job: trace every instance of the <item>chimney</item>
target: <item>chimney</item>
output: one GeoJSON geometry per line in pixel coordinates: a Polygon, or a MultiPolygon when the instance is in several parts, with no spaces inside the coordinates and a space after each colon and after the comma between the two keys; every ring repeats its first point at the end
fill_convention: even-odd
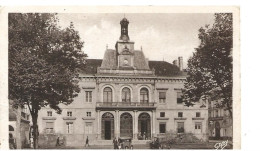
{"type": "Polygon", "coordinates": [[[183,69],[183,57],[178,57],[179,68],[181,72],[183,69]]]}
{"type": "Polygon", "coordinates": [[[175,64],[178,68],[178,60],[174,60],[173,63],[174,66],[175,64]]]}

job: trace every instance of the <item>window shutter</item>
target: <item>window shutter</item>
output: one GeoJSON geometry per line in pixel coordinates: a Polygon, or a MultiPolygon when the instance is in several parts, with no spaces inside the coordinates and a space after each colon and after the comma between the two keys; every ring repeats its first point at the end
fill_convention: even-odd
{"type": "Polygon", "coordinates": [[[161,99],[165,99],[166,97],[166,92],[160,92],[159,95],[160,100],[161,99]]]}

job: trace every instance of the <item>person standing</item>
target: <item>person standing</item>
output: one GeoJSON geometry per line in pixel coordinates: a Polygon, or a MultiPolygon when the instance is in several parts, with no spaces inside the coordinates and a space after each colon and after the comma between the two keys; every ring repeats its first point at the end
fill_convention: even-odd
{"type": "Polygon", "coordinates": [[[118,142],[116,138],[115,137],[113,141],[114,149],[118,149],[118,142]]]}
{"type": "Polygon", "coordinates": [[[56,146],[60,146],[60,142],[59,137],[58,135],[56,142],[56,146]]]}
{"type": "Polygon", "coordinates": [[[89,140],[87,135],[85,147],[87,147],[88,146],[89,148],[89,140]]]}

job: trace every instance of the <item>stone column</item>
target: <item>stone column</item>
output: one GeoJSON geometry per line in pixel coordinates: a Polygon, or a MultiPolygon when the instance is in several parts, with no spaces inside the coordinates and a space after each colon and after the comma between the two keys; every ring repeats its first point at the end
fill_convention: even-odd
{"type": "Polygon", "coordinates": [[[119,136],[119,129],[118,125],[119,119],[118,118],[119,110],[115,110],[115,125],[114,123],[115,127],[115,137],[118,138],[119,136]]]}
{"type": "Polygon", "coordinates": [[[101,139],[101,123],[100,110],[97,110],[97,123],[98,121],[97,130],[97,138],[100,139],[101,139]]]}
{"type": "Polygon", "coordinates": [[[152,110],[152,137],[155,137],[155,127],[156,115],[156,111],[154,110],[152,110]]]}
{"type": "Polygon", "coordinates": [[[120,118],[119,111],[118,109],[117,120],[117,129],[118,137],[120,137],[120,118]]]}
{"type": "Polygon", "coordinates": [[[133,130],[134,134],[134,138],[132,139],[137,140],[138,130],[138,123],[137,110],[134,110],[134,122],[135,120],[133,127],[134,125],[134,130],[133,128],[134,132],[133,130]]]}

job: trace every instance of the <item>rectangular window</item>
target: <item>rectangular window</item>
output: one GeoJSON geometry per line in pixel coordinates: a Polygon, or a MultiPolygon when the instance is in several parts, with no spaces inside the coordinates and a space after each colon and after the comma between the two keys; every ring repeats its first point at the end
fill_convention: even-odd
{"type": "Polygon", "coordinates": [[[178,122],[177,125],[177,132],[180,133],[184,133],[184,122],[178,122]]]}
{"type": "Polygon", "coordinates": [[[86,123],[85,128],[85,134],[92,134],[92,128],[93,130],[92,123],[86,123]]]}
{"type": "Polygon", "coordinates": [[[86,112],[86,116],[88,117],[91,117],[91,112],[86,112]]]}
{"type": "Polygon", "coordinates": [[[47,116],[50,116],[48,117],[52,116],[52,111],[47,111],[47,116]]]}
{"type": "Polygon", "coordinates": [[[200,112],[196,112],[196,117],[201,117],[201,116],[200,112]]]}
{"type": "Polygon", "coordinates": [[[46,122],[46,133],[49,134],[54,133],[54,123],[52,122],[46,122]]]}
{"type": "Polygon", "coordinates": [[[182,96],[182,92],[177,92],[177,104],[182,104],[183,102],[182,96]]]}
{"type": "Polygon", "coordinates": [[[160,117],[165,117],[165,112],[160,112],[160,117]]]}
{"type": "Polygon", "coordinates": [[[159,103],[165,103],[166,101],[166,92],[159,92],[159,103]]]}
{"type": "Polygon", "coordinates": [[[178,117],[183,117],[183,112],[178,112],[178,117]]]}
{"type": "Polygon", "coordinates": [[[92,102],[92,91],[85,91],[86,95],[86,102],[92,102]]]}
{"type": "Polygon", "coordinates": [[[66,133],[68,134],[72,134],[73,132],[73,122],[66,122],[66,133]]]}
{"type": "Polygon", "coordinates": [[[70,111],[68,111],[67,114],[67,116],[71,117],[72,116],[72,112],[70,111]]]}
{"type": "Polygon", "coordinates": [[[196,122],[195,125],[195,129],[197,130],[201,130],[202,129],[201,126],[202,128],[202,123],[200,122],[196,122]]]}
{"type": "Polygon", "coordinates": [[[160,133],[166,133],[166,123],[160,123],[159,126],[160,133]]]}

